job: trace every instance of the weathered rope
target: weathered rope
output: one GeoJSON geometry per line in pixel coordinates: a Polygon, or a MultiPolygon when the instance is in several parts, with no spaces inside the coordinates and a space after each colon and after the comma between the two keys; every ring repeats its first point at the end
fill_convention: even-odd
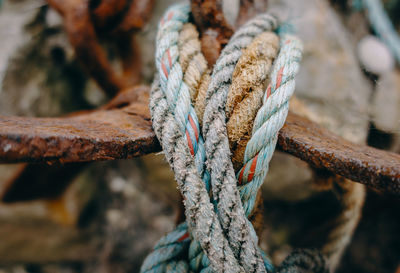
{"type": "MultiPolygon", "coordinates": [[[[339,264],[341,258],[352,238],[355,230],[360,220],[366,193],[365,186],[351,181],[338,176],[325,179],[314,179],[313,182],[317,189],[322,190],[332,190],[336,193],[341,205],[341,211],[334,221],[330,232],[326,241],[322,247],[322,252],[326,257],[330,272],[334,272],[339,264]]],[[[291,100],[291,104],[298,113],[312,120],[314,114],[299,100],[294,95],[291,100]]]]}
{"type": "Polygon", "coordinates": [[[205,147],[206,147],[207,167],[210,173],[213,196],[216,202],[219,219],[222,227],[227,237],[235,256],[246,272],[264,272],[265,268],[261,254],[257,247],[257,237],[251,225],[245,216],[238,191],[236,187],[236,178],[230,157],[230,152],[226,129],[226,121],[225,108],[226,100],[235,66],[242,54],[242,50],[248,46],[254,38],[263,32],[276,29],[277,27],[277,19],[268,14],[263,14],[244,24],[232,37],[227,45],[222,51],[214,67],[207,93],[206,100],[206,106],[203,119],[203,134],[206,140],[205,147]]]}
{"type": "Polygon", "coordinates": [[[202,125],[202,119],[205,107],[205,98],[207,89],[211,78],[210,75],[211,73],[208,69],[207,62],[201,51],[201,46],[198,32],[193,24],[187,23],[185,25],[180,33],[178,46],[179,45],[180,62],[184,76],[184,81],[188,86],[190,90],[192,102],[196,113],[198,117],[200,126],[202,125]]]}
{"type": "MultiPolygon", "coordinates": [[[[245,149],[250,138],[254,120],[259,109],[262,105],[262,99],[266,86],[269,82],[269,74],[272,64],[278,53],[279,47],[279,38],[274,32],[264,32],[257,36],[247,48],[243,50],[243,53],[235,67],[232,81],[227,98],[226,106],[227,126],[227,132],[230,146],[232,163],[236,174],[243,166],[243,161],[245,149]]],[[[255,196],[257,205],[250,215],[247,216],[258,234],[262,224],[262,210],[260,209],[262,201],[261,191],[255,196]]],[[[242,202],[246,201],[242,199],[242,202]]]]}
{"type": "Polygon", "coordinates": [[[242,184],[241,189],[241,194],[245,196],[248,202],[243,204],[246,213],[250,213],[255,204],[254,193],[261,185],[268,171],[268,166],[276,145],[277,137],[278,132],[283,125],[288,112],[288,104],[295,87],[294,78],[299,68],[302,46],[300,42],[296,37],[284,33],[281,37],[281,48],[278,56],[274,63],[271,75],[271,80],[263,99],[263,105],[259,110],[255,119],[252,132],[252,136],[247,145],[244,158],[245,163],[238,176],[239,184],[242,184]]]}
{"type": "Polygon", "coordinates": [[[361,184],[344,179],[335,182],[342,208],[341,212],[335,220],[335,224],[328,237],[327,241],[322,248],[322,252],[327,259],[327,263],[331,272],[335,271],[346,248],[350,242],[356,228],[360,219],[365,198],[365,187],[361,184]]]}
{"type": "MultiPolygon", "coordinates": [[[[294,89],[294,76],[297,72],[299,60],[301,56],[299,43],[293,36],[291,40],[284,34],[281,45],[281,50],[273,66],[271,86],[264,97],[263,106],[258,113],[249,144],[259,130],[265,130],[262,123],[257,129],[257,119],[264,107],[263,116],[258,121],[267,124],[267,136],[254,158],[246,160],[247,146],[244,160],[245,164],[238,176],[241,185],[240,193],[243,203],[248,210],[243,210],[236,183],[235,173],[230,160],[229,145],[226,131],[225,104],[234,69],[245,48],[252,42],[254,38],[265,31],[275,29],[277,25],[276,19],[266,14],[257,17],[243,26],[232,38],[221,54],[214,69],[206,95],[203,132],[206,137],[206,144],[202,141],[196,113],[190,101],[202,102],[200,89],[206,89],[208,81],[206,67],[196,43],[190,33],[182,32],[188,19],[189,9],[187,5],[177,5],[169,9],[160,24],[157,40],[156,63],[159,73],[153,84],[150,105],[154,129],[177,180],[179,188],[185,199],[187,226],[183,223],[158,243],[153,253],[147,257],[142,267],[142,272],[187,272],[190,268],[185,260],[190,235],[192,240],[189,250],[189,257],[193,242],[199,241],[192,246],[203,249],[206,255],[202,257],[203,272],[266,272],[265,255],[257,248],[257,237],[246,216],[252,211],[259,186],[257,178],[261,177],[260,172],[251,174],[258,165],[268,164],[274,148],[269,147],[271,140],[276,140],[279,124],[268,127],[276,114],[282,118],[282,127],[286,115],[279,112],[287,111],[287,101],[294,89]],[[208,159],[207,166],[210,171],[214,208],[208,195],[209,178],[204,167],[204,143],[208,159]],[[192,58],[181,57],[179,51],[180,40],[183,44],[190,43],[194,46],[188,53],[192,58]],[[269,106],[274,91],[287,92],[277,98],[278,105],[269,106]],[[271,153],[257,161],[258,154],[266,149],[271,153]],[[251,159],[256,165],[251,164],[250,173],[244,169],[251,159]],[[274,85],[274,76],[277,81],[274,85]]],[[[323,272],[323,257],[311,251],[299,251],[290,256],[279,272],[323,272]]]]}
{"type": "MultiPolygon", "coordinates": [[[[155,132],[160,141],[167,159],[174,172],[179,188],[185,199],[186,215],[190,231],[194,239],[198,240],[210,261],[214,271],[238,272],[243,271],[235,259],[227,241],[223,234],[206,189],[207,181],[202,181],[201,177],[203,172],[204,159],[195,155],[201,153],[202,143],[196,115],[190,103],[190,93],[188,87],[182,80],[182,70],[179,63],[178,44],[179,32],[188,19],[189,5],[184,4],[171,7],[160,22],[157,40],[156,65],[159,72],[160,83],[154,82],[151,97],[150,108],[155,132]],[[190,129],[198,142],[193,144],[190,129]]],[[[163,264],[149,256],[141,268],[142,272],[163,272],[163,264]]]]}
{"type": "Polygon", "coordinates": [[[383,6],[380,0],[362,0],[363,5],[367,10],[369,20],[373,28],[376,33],[390,49],[399,64],[400,64],[400,37],[394,27],[385,11],[383,6]]]}
{"type": "MultiPolygon", "coordinates": [[[[231,119],[241,123],[250,123],[245,133],[250,134],[252,126],[252,121],[255,117],[258,109],[261,107],[265,84],[273,60],[276,56],[278,51],[279,40],[276,34],[269,32],[257,36],[249,46],[243,50],[243,54],[236,65],[235,71],[233,75],[233,80],[228,97],[228,102],[234,93],[238,100],[230,103],[231,111],[234,113],[231,119]],[[248,111],[243,113],[247,109],[248,111]]],[[[192,41],[190,42],[182,42],[182,48],[179,55],[185,60],[190,60],[193,69],[185,71],[183,67],[184,78],[186,78],[185,73],[191,71],[192,78],[199,79],[202,71],[201,69],[206,67],[206,59],[201,55],[200,48],[200,43],[198,40],[198,34],[194,27],[191,25],[182,30],[181,35],[183,41],[192,41]],[[197,43],[188,39],[183,39],[183,37],[191,37],[191,39],[197,39],[197,43]],[[186,49],[189,45],[192,49],[186,49]],[[183,33],[186,28],[187,32],[183,33]]],[[[207,262],[202,255],[202,251],[200,247],[192,243],[189,251],[190,267],[193,270],[198,270],[201,265],[206,266],[207,262]]],[[[195,101],[202,113],[203,111],[205,94],[195,101]]],[[[228,139],[233,135],[237,136],[239,131],[234,129],[228,132],[228,139]]],[[[201,88],[197,80],[195,85],[193,84],[193,88],[201,88]]],[[[209,85],[206,79],[204,84],[209,85]]],[[[230,124],[228,120],[228,129],[230,124]]],[[[233,159],[236,153],[233,153],[233,159]]],[[[242,161],[240,165],[239,170],[242,165],[242,161]]],[[[244,147],[242,153],[244,155],[244,147]]]]}
{"type": "Polygon", "coordinates": [[[268,77],[273,61],[277,55],[279,47],[279,38],[274,32],[265,32],[256,37],[248,47],[243,50],[243,54],[236,65],[233,74],[233,79],[229,91],[226,104],[227,130],[228,138],[232,153],[232,161],[235,171],[238,171],[243,165],[244,152],[247,144],[250,138],[254,120],[258,111],[262,104],[262,100],[264,93],[268,77]]]}

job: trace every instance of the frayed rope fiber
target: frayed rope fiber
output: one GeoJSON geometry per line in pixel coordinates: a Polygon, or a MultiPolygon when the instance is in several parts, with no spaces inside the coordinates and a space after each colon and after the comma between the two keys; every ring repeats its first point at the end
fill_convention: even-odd
{"type": "MultiPolygon", "coordinates": [[[[284,32],[280,33],[280,49],[278,55],[272,31],[276,31],[279,25],[276,17],[268,14],[259,15],[244,25],[236,32],[223,50],[210,75],[198,41],[198,35],[193,26],[188,24],[190,8],[187,3],[170,7],[159,24],[156,48],[156,65],[158,72],[153,82],[150,100],[150,108],[154,130],[177,180],[179,189],[184,198],[186,222],[161,239],[142,265],[141,272],[270,272],[274,271],[265,255],[258,247],[258,239],[253,227],[247,218],[254,208],[258,191],[267,173],[268,165],[275,147],[278,130],[283,126],[288,110],[288,101],[294,90],[294,78],[299,68],[302,46],[297,38],[284,32]],[[236,174],[233,167],[227,130],[227,115],[231,118],[237,115],[239,105],[254,91],[258,96],[246,105],[252,106],[253,125],[245,129],[249,139],[244,151],[242,164],[238,164],[236,174]],[[250,67],[258,67],[261,76],[243,84],[237,78],[241,76],[242,67],[247,61],[250,67]],[[271,42],[264,46],[259,43],[257,50],[251,47],[266,34],[271,42]],[[228,96],[232,85],[233,93],[241,95],[228,96]],[[269,80],[267,91],[260,92],[269,80]],[[262,64],[256,64],[259,58],[262,64]],[[241,93],[243,88],[248,93],[241,93]]],[[[297,250],[290,255],[275,272],[325,272],[326,268],[323,256],[317,250],[297,250]]],[[[240,128],[231,130],[230,137],[243,134],[240,128]]],[[[231,143],[237,142],[242,137],[236,137],[231,143]]]]}

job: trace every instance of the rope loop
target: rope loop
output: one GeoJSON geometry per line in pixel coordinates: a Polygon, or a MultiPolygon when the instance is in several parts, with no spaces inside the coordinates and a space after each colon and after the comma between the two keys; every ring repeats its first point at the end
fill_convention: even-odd
{"type": "MultiPolygon", "coordinates": [[[[179,189],[184,198],[186,221],[160,240],[142,265],[141,272],[274,272],[274,268],[266,255],[258,246],[258,238],[249,217],[255,213],[257,195],[268,171],[268,166],[276,145],[278,132],[283,125],[287,115],[289,100],[295,89],[294,77],[298,73],[302,49],[301,41],[286,31],[277,31],[281,24],[278,18],[268,13],[257,16],[238,29],[221,53],[211,73],[207,67],[207,63],[201,52],[201,46],[196,29],[189,21],[190,7],[187,3],[171,6],[160,21],[156,44],[156,63],[157,73],[153,82],[150,100],[150,108],[154,130],[163,148],[164,153],[175,175],[179,189]]],[[[319,252],[312,250],[294,251],[275,272],[326,272],[325,261],[319,252]]]]}

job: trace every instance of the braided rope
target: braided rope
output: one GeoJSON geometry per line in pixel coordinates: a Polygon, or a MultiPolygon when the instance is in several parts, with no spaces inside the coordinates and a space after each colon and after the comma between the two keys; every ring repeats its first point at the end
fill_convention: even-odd
{"type": "MultiPolygon", "coordinates": [[[[179,188],[185,199],[186,215],[190,230],[192,235],[195,240],[199,241],[203,250],[210,259],[210,264],[216,272],[223,272],[225,268],[229,272],[240,272],[241,270],[235,259],[223,234],[217,218],[214,212],[213,206],[210,202],[205,186],[199,176],[192,156],[189,151],[186,140],[180,131],[173,114],[168,112],[168,108],[165,96],[160,88],[154,88],[151,95],[150,108],[152,115],[153,126],[160,141],[167,159],[173,169],[179,188]],[[159,134],[164,137],[160,139],[159,134]],[[162,130],[161,134],[157,133],[162,130]]],[[[162,249],[163,247],[174,248],[183,248],[178,244],[185,241],[189,235],[187,232],[180,237],[176,235],[171,235],[171,237],[179,238],[176,243],[167,245],[161,244],[160,248],[156,248],[154,255],[150,255],[143,264],[141,270],[143,272],[163,272],[163,262],[176,260],[179,253],[176,251],[169,250],[169,252],[162,249]],[[173,253],[161,261],[158,257],[160,252],[173,253]]],[[[171,233],[176,234],[176,229],[171,233]]]]}
{"type": "Polygon", "coordinates": [[[283,125],[288,112],[288,106],[289,100],[294,91],[295,85],[294,78],[298,71],[302,48],[301,42],[294,36],[287,34],[281,36],[281,49],[279,54],[273,65],[270,84],[263,98],[263,105],[259,110],[255,119],[251,138],[247,144],[244,159],[244,165],[238,175],[239,184],[241,184],[241,193],[248,202],[243,204],[246,213],[251,213],[255,203],[254,193],[258,191],[268,171],[269,163],[276,145],[278,132],[283,125]]]}
{"type": "MultiPolygon", "coordinates": [[[[184,81],[188,86],[190,90],[192,103],[195,102],[195,109],[200,121],[204,110],[204,99],[210,78],[209,72],[207,68],[207,62],[201,51],[201,46],[198,33],[194,25],[187,23],[182,29],[179,36],[179,49],[180,61],[184,77],[184,81]]],[[[188,256],[190,270],[197,272],[202,271],[207,271],[207,269],[210,265],[209,261],[205,255],[199,242],[194,240],[191,240],[188,256]]]]}
{"type": "Polygon", "coordinates": [[[207,62],[201,51],[201,46],[198,32],[193,24],[188,23],[184,25],[179,37],[179,49],[180,61],[184,77],[184,81],[188,86],[190,90],[192,102],[199,121],[200,127],[202,124],[202,119],[205,107],[205,98],[207,89],[211,78],[210,76],[210,72],[207,67],[207,62]]]}
{"type": "MultiPolygon", "coordinates": [[[[231,87],[232,92],[240,92],[241,89],[245,89],[249,94],[243,94],[241,98],[232,105],[232,112],[236,110],[232,117],[233,118],[243,123],[248,122],[252,124],[252,121],[255,117],[256,113],[262,102],[264,83],[271,67],[273,58],[277,55],[279,40],[275,33],[263,33],[254,39],[252,43],[245,49],[236,66],[231,87]],[[242,113],[244,109],[243,104],[254,114],[242,113]],[[242,79],[245,84],[241,84],[242,79]],[[243,118],[239,118],[240,114],[243,118]],[[241,77],[246,77],[245,80],[241,77]]],[[[206,87],[201,91],[201,85],[208,87],[208,80],[206,70],[207,63],[201,52],[200,42],[198,39],[198,33],[192,24],[186,24],[183,29],[180,35],[180,58],[182,67],[184,76],[184,81],[193,89],[200,89],[200,92],[192,91],[193,96],[191,100],[196,100],[196,105],[201,112],[204,112],[205,102],[204,104],[206,87]],[[198,93],[203,94],[196,98],[198,93]]],[[[190,267],[193,271],[197,271],[203,267],[207,267],[208,261],[204,258],[202,250],[200,246],[192,241],[189,252],[190,267]]],[[[228,130],[228,137],[230,138],[232,134],[238,133],[233,129],[230,133],[228,130]]],[[[268,266],[271,267],[269,261],[265,260],[268,266]]],[[[228,102],[230,98],[229,94],[233,93],[230,91],[228,95],[228,102]]],[[[248,131],[252,130],[250,125],[248,131]]]]}
{"type": "MultiPolygon", "coordinates": [[[[273,29],[277,22],[274,18],[266,14],[257,17],[245,25],[235,34],[217,62],[206,94],[203,133],[207,136],[206,149],[214,199],[216,206],[216,215],[208,195],[208,173],[204,170],[204,147],[195,111],[191,104],[190,100],[201,101],[200,90],[207,86],[206,66],[198,50],[188,51],[189,56],[196,56],[196,61],[192,62],[184,57],[180,61],[179,40],[197,46],[190,36],[186,36],[186,27],[182,25],[188,21],[188,5],[177,5],[170,8],[160,23],[157,43],[156,64],[159,71],[159,78],[154,81],[151,96],[150,107],[154,129],[177,180],[179,188],[185,200],[187,223],[180,225],[171,233],[163,238],[157,245],[154,252],[148,256],[142,268],[142,272],[187,272],[190,266],[184,261],[189,241],[189,230],[193,238],[192,242],[199,241],[193,245],[207,254],[201,257],[201,263],[205,267],[201,272],[264,272],[270,269],[268,264],[264,264],[265,254],[257,248],[257,236],[244,214],[236,184],[232,162],[226,160],[226,154],[229,160],[229,146],[226,132],[225,105],[229,86],[235,66],[242,54],[241,50],[251,43],[254,37],[266,30],[273,29]],[[197,65],[198,72],[190,70],[197,65]],[[186,77],[187,70],[191,76],[186,77]]],[[[307,270],[323,268],[323,259],[306,251],[301,251],[290,256],[285,264],[280,272],[312,272],[307,270]]],[[[291,62],[294,50],[285,48],[290,41],[286,40],[273,67],[283,71],[283,64],[279,63],[283,55],[288,55],[288,68],[294,68],[291,62]]],[[[258,113],[269,103],[267,99],[272,93],[269,87],[263,106],[258,113]]],[[[275,114],[266,112],[270,116],[263,119],[268,124],[275,114]]],[[[279,91],[280,83],[273,86],[279,91]]],[[[263,139],[269,144],[271,137],[263,139]]],[[[254,123],[253,134],[257,132],[254,123]]],[[[259,187],[253,192],[255,197],[259,187]]],[[[284,90],[290,92],[290,86],[284,90]]],[[[192,247],[191,243],[189,250],[189,257],[192,247]]],[[[298,70],[292,69],[294,75],[298,70]]],[[[282,107],[275,109],[278,113],[282,107]]],[[[248,183],[252,181],[248,175],[248,183]]],[[[244,205],[250,202],[246,199],[244,205]]]]}
{"type": "Polygon", "coordinates": [[[160,72],[160,84],[162,89],[165,94],[170,110],[174,113],[175,118],[180,126],[180,128],[187,140],[190,151],[196,160],[196,165],[198,169],[198,173],[202,176],[204,174],[204,180],[208,190],[209,186],[207,174],[203,172],[203,168],[205,159],[204,148],[204,142],[200,132],[197,116],[191,104],[190,97],[190,92],[187,85],[182,80],[183,76],[181,66],[179,62],[179,52],[178,47],[179,33],[183,26],[188,20],[188,16],[190,9],[189,5],[181,5],[180,8],[171,8],[160,22],[157,37],[156,66],[160,72]]]}
{"type": "MultiPolygon", "coordinates": [[[[162,146],[167,159],[174,172],[179,188],[185,199],[186,215],[190,230],[193,237],[198,240],[209,259],[213,270],[220,272],[226,271],[231,272],[239,272],[243,271],[236,261],[226,239],[223,234],[207,192],[207,181],[201,181],[201,175],[203,173],[204,157],[201,151],[203,145],[197,121],[197,117],[190,102],[190,94],[189,89],[182,79],[182,69],[179,63],[178,44],[179,33],[183,26],[188,21],[189,6],[185,4],[172,6],[160,22],[157,40],[156,65],[160,73],[159,82],[155,81],[152,90],[150,106],[154,128],[162,146]],[[197,143],[193,142],[192,132],[196,138],[197,143]]],[[[157,260],[147,259],[141,268],[141,272],[160,272],[160,264],[157,260]]],[[[207,180],[205,175],[202,180],[207,180]]]]}
{"type": "Polygon", "coordinates": [[[226,121],[225,108],[226,100],[235,66],[242,54],[242,49],[246,48],[254,38],[263,32],[275,29],[277,25],[277,20],[273,17],[267,14],[263,14],[258,16],[244,25],[234,34],[226,47],[222,50],[221,54],[214,67],[206,98],[206,106],[203,119],[203,135],[207,139],[206,144],[207,166],[211,176],[213,196],[216,202],[219,219],[237,260],[242,264],[246,272],[264,272],[265,268],[261,254],[257,247],[257,237],[251,225],[245,216],[241,203],[239,193],[236,187],[236,179],[230,156],[229,146],[226,129],[226,121]]]}
{"type": "Polygon", "coordinates": [[[243,54],[236,65],[233,74],[233,79],[228,93],[225,112],[227,117],[227,132],[232,154],[232,161],[236,173],[243,165],[243,160],[245,148],[250,138],[254,120],[258,110],[261,107],[266,83],[272,63],[278,52],[279,46],[279,38],[274,32],[265,32],[256,37],[248,47],[243,50],[243,54]]]}
{"type": "Polygon", "coordinates": [[[337,181],[336,183],[339,188],[339,194],[341,201],[342,209],[340,214],[336,219],[334,228],[331,231],[326,242],[322,248],[322,252],[327,258],[327,263],[331,272],[335,271],[346,248],[350,242],[356,228],[360,219],[365,198],[365,187],[361,184],[344,179],[341,181],[337,181]]]}
{"type": "Polygon", "coordinates": [[[277,269],[277,273],[295,273],[299,272],[304,273],[308,272],[311,273],[321,273],[326,272],[325,264],[325,260],[319,251],[311,249],[294,250],[282,263],[277,269]]]}
{"type": "MultiPolygon", "coordinates": [[[[265,32],[257,36],[247,48],[243,50],[243,53],[235,67],[232,81],[227,98],[226,107],[227,125],[227,131],[230,147],[232,153],[231,160],[236,174],[243,165],[243,160],[245,149],[250,138],[254,120],[259,109],[262,105],[262,99],[266,85],[269,81],[269,74],[273,61],[278,54],[279,44],[279,38],[274,32],[265,32]]],[[[257,205],[250,215],[246,215],[259,235],[262,222],[261,208],[262,200],[261,192],[257,193],[256,200],[257,205]]],[[[246,201],[242,199],[242,203],[246,201]]]]}

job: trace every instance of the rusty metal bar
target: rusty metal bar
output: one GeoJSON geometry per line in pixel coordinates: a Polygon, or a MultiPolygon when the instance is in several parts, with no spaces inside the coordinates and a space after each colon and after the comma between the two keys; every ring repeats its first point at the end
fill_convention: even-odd
{"type": "Polygon", "coordinates": [[[137,48],[134,39],[133,32],[141,29],[147,21],[150,16],[154,0],[142,0],[128,1],[102,0],[97,7],[91,7],[90,1],[68,0],[63,1],[57,0],[48,0],[48,3],[63,16],[65,28],[68,34],[71,45],[74,47],[76,55],[85,69],[96,81],[110,98],[114,96],[123,89],[138,83],[140,78],[140,60],[137,48]],[[100,44],[99,37],[108,35],[112,37],[111,41],[116,40],[122,62],[123,72],[123,76],[116,73],[108,59],[105,51],[100,44]]]}
{"type": "MultiPolygon", "coordinates": [[[[81,162],[105,160],[126,159],[160,151],[160,147],[152,130],[148,106],[148,87],[139,87],[122,94],[101,110],[71,117],[59,118],[40,118],[0,117],[0,162],[6,163],[17,162],[46,162],[50,163],[81,162]],[[129,100],[136,100],[127,106],[126,106],[129,100]],[[113,107],[120,107],[112,110],[105,110],[113,107]]],[[[383,192],[400,195],[400,155],[349,142],[316,124],[302,117],[290,113],[286,123],[279,133],[278,148],[303,160],[320,169],[324,169],[352,180],[365,184],[383,192]]]]}
{"type": "Polygon", "coordinates": [[[75,116],[62,118],[29,118],[0,116],[0,161],[5,163],[18,162],[58,162],[62,163],[120,159],[124,159],[147,154],[160,149],[151,127],[150,116],[148,108],[148,87],[139,87],[134,90],[137,94],[138,100],[123,108],[111,110],[100,110],[75,116]]]}
{"type": "Polygon", "coordinates": [[[278,148],[303,160],[315,167],[320,169],[324,169],[354,181],[360,182],[383,192],[390,192],[400,196],[400,155],[364,145],[360,145],[352,143],[334,134],[330,131],[306,119],[290,112],[284,126],[279,133],[278,148]]]}
{"type": "MultiPolygon", "coordinates": [[[[148,101],[148,88],[142,86],[123,92],[100,110],[62,118],[38,118],[0,117],[0,162],[43,162],[52,163],[83,162],[103,160],[125,159],[153,152],[160,151],[160,147],[151,128],[150,115],[147,107],[148,101]]],[[[290,113],[287,122],[279,134],[279,148],[304,160],[317,168],[324,169],[370,186],[382,191],[400,195],[400,156],[395,154],[365,146],[358,145],[348,142],[317,125],[303,118],[290,113]]],[[[204,1],[192,1],[193,15],[202,33],[203,49],[210,49],[203,52],[208,60],[212,60],[219,55],[220,50],[233,32],[231,27],[221,17],[221,10],[220,1],[204,1]],[[213,33],[213,39],[205,39],[207,33],[213,33]],[[208,20],[203,18],[213,17],[219,17],[208,20]]],[[[245,17],[252,16],[253,12],[245,12],[241,9],[237,23],[245,21],[245,17]]],[[[69,8],[81,1],[69,0],[63,5],[69,8]]],[[[251,5],[258,0],[242,0],[242,2],[251,5]]],[[[59,12],[65,15],[65,11],[59,7],[59,12]]],[[[58,0],[48,0],[56,3],[61,6],[58,0]]]]}

